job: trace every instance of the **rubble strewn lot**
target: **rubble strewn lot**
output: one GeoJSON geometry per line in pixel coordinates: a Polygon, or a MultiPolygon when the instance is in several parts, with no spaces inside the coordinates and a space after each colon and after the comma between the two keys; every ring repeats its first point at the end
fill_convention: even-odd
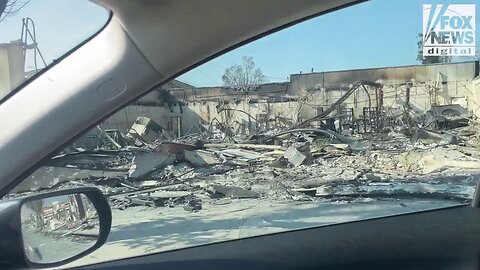
{"type": "Polygon", "coordinates": [[[62,189],[81,186],[96,186],[109,198],[113,213],[112,233],[106,246],[79,263],[117,258],[176,248],[281,231],[451,206],[470,202],[480,175],[480,134],[476,120],[466,113],[444,114],[433,109],[422,116],[407,113],[378,115],[382,120],[373,124],[362,121],[349,123],[350,127],[340,129],[330,121],[317,118],[248,136],[236,135],[219,128],[177,138],[147,117],[139,117],[127,134],[114,130],[99,130],[100,137],[95,148],[87,150],[75,144],[52,158],[12,191],[9,196],[17,196],[47,189],[62,189]]]}
{"type": "Polygon", "coordinates": [[[375,133],[355,133],[350,130],[342,134],[331,130],[318,128],[293,128],[251,138],[225,138],[219,142],[218,137],[207,139],[203,136],[167,140],[155,138],[150,126],[156,126],[149,118],[139,117],[128,136],[116,131],[103,132],[107,138],[106,143],[96,150],[73,149],[54,157],[17,188],[17,192],[29,192],[33,189],[54,188],[64,188],[70,186],[97,186],[107,195],[113,208],[122,209],[139,206],[158,207],[178,207],[190,212],[201,211],[204,202],[231,199],[254,199],[263,198],[273,201],[325,201],[354,200],[360,198],[442,198],[465,201],[471,198],[477,181],[476,176],[480,169],[480,150],[477,146],[479,135],[472,118],[462,117],[462,125],[444,125],[448,118],[443,117],[444,126],[427,129],[417,122],[414,129],[410,126],[392,126],[375,133]],[[117,134],[115,139],[107,134],[117,134]],[[22,190],[26,186],[29,190],[22,190]]]}

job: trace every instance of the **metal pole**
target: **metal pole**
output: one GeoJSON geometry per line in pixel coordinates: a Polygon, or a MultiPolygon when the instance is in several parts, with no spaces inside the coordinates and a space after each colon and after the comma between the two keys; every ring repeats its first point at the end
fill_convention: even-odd
{"type": "Polygon", "coordinates": [[[477,184],[473,198],[471,206],[475,208],[480,208],[480,180],[477,184]]]}

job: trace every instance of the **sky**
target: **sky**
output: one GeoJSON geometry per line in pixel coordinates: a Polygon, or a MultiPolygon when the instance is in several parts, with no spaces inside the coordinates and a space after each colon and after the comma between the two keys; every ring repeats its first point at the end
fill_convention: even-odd
{"type": "MultiPolygon", "coordinates": [[[[108,11],[97,5],[85,0],[31,0],[25,7],[18,12],[7,17],[0,23],[0,43],[7,43],[11,41],[20,39],[22,30],[22,18],[27,17],[31,18],[34,22],[38,46],[47,63],[51,63],[54,59],[58,58],[102,28],[108,20],[109,16],[108,11]]],[[[33,56],[29,53],[26,57],[26,70],[33,69],[33,56]]],[[[43,66],[39,63],[39,68],[43,66]]]]}
{"type": "MultiPolygon", "coordinates": [[[[242,56],[252,56],[257,67],[260,67],[268,82],[288,81],[290,74],[327,71],[417,64],[417,34],[422,32],[422,4],[464,4],[477,2],[472,0],[451,0],[447,1],[425,0],[373,0],[309,20],[278,32],[236,49],[205,64],[179,77],[180,80],[195,86],[215,86],[223,84],[221,77],[227,67],[241,62],[242,56]]],[[[48,62],[58,57],[102,27],[108,18],[108,12],[84,0],[33,0],[17,14],[9,17],[0,23],[0,43],[20,38],[22,17],[29,16],[35,21],[39,46],[48,62]],[[51,6],[56,7],[53,13],[51,6]]],[[[479,19],[475,23],[477,30],[477,48],[479,48],[479,19]]],[[[461,58],[456,60],[472,60],[465,58],[461,58]]],[[[477,4],[477,15],[479,9],[477,4]]]]}
{"type": "MultiPolygon", "coordinates": [[[[240,65],[242,56],[252,56],[257,66],[261,68],[268,81],[272,82],[288,80],[290,74],[311,72],[312,68],[316,72],[407,65],[420,64],[417,60],[417,34],[422,32],[422,4],[449,3],[455,3],[468,4],[476,1],[386,0],[373,0],[306,21],[263,38],[230,52],[199,67],[180,77],[185,82],[197,86],[212,85],[222,85],[221,77],[226,67],[236,63],[240,65]]],[[[476,23],[477,32],[480,32],[479,19],[476,23]]],[[[479,35],[477,35],[477,48],[479,48],[479,35]]],[[[479,9],[477,4],[477,15],[479,9]]]]}

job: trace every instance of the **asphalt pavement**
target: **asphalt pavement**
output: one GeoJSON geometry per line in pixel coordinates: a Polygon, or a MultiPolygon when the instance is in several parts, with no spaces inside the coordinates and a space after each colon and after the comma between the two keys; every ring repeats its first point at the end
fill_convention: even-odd
{"type": "Polygon", "coordinates": [[[75,239],[74,241],[74,237],[63,237],[59,235],[46,234],[42,232],[38,232],[31,230],[25,230],[22,232],[26,248],[27,257],[33,262],[38,263],[51,263],[64,260],[76,255],[86,250],[94,245],[96,241],[94,238],[88,239],[89,238],[75,239]]]}

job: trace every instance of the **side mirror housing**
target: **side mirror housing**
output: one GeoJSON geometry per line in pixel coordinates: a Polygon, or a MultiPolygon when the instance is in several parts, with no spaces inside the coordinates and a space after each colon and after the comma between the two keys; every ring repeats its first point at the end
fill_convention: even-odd
{"type": "Polygon", "coordinates": [[[91,187],[78,188],[31,195],[0,202],[0,269],[19,268],[36,268],[55,267],[68,263],[85,256],[96,250],[106,242],[111,226],[111,210],[107,199],[99,189],[91,187]]]}

